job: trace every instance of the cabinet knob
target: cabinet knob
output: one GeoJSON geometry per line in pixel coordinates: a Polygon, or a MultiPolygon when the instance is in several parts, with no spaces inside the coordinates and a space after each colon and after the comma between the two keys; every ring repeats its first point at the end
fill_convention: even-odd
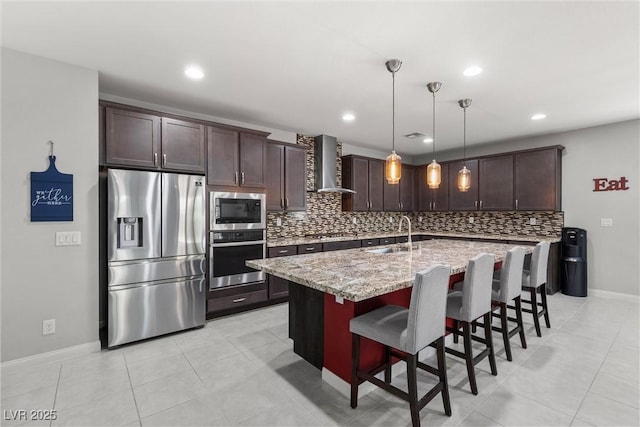
{"type": "Polygon", "coordinates": [[[288,253],[288,250],[279,250],[278,253],[280,254],[284,254],[288,253]]]}
{"type": "Polygon", "coordinates": [[[518,199],[516,199],[515,202],[515,208],[518,209],[518,199]]]}
{"type": "MultiPolygon", "coordinates": [[[[284,206],[286,210],[288,207],[288,198],[285,198],[284,201],[285,202],[285,206],[284,206]]],[[[244,180],[243,178],[243,182],[244,184],[244,180]]]]}
{"type": "Polygon", "coordinates": [[[284,199],[282,198],[281,197],[280,204],[281,208],[284,209],[285,207],[284,203],[284,199]]]}
{"type": "Polygon", "coordinates": [[[236,303],[242,302],[246,300],[246,297],[242,298],[239,298],[235,299],[231,302],[236,303]]]}
{"type": "Polygon", "coordinates": [[[237,186],[238,182],[238,173],[239,172],[235,171],[234,176],[234,184],[236,184],[237,186]]]}
{"type": "Polygon", "coordinates": [[[474,202],[474,209],[477,209],[478,202],[476,199],[474,202]]]}
{"type": "Polygon", "coordinates": [[[154,166],[157,166],[158,157],[157,152],[154,152],[154,166]]]}
{"type": "Polygon", "coordinates": [[[484,201],[480,200],[480,210],[484,209],[483,208],[483,202],[484,201]]]}
{"type": "Polygon", "coordinates": [[[163,167],[166,166],[167,160],[167,155],[165,154],[163,154],[163,167]]]}
{"type": "Polygon", "coordinates": [[[245,181],[245,174],[243,171],[241,174],[241,184],[244,185],[245,181]]]}
{"type": "Polygon", "coordinates": [[[313,247],[308,247],[304,250],[309,251],[313,251],[316,249],[313,247]]]}

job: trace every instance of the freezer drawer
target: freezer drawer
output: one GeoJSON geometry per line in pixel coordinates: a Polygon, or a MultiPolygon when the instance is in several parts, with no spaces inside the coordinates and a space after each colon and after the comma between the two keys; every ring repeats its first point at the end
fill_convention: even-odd
{"type": "Polygon", "coordinates": [[[178,280],[196,276],[201,276],[205,274],[206,263],[204,255],[196,255],[192,256],[144,260],[117,262],[108,263],[108,283],[109,287],[163,280],[178,280]]]}
{"type": "Polygon", "coordinates": [[[204,325],[205,319],[205,310],[206,290],[205,277],[195,279],[154,284],[145,284],[138,286],[125,286],[118,290],[110,289],[108,293],[108,308],[109,312],[108,331],[108,346],[112,347],[131,342],[177,331],[204,325]]]}

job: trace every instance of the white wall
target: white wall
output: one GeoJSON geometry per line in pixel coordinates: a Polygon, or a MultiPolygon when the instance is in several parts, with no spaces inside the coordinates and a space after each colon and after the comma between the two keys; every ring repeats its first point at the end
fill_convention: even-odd
{"type": "Polygon", "coordinates": [[[1,52],[1,135],[0,184],[2,199],[0,224],[2,268],[1,273],[1,361],[5,361],[83,344],[98,346],[98,72],[3,48],[1,52]],[[49,139],[55,142],[56,167],[62,172],[74,175],[74,222],[30,222],[30,171],[43,171],[48,167],[49,139]],[[81,231],[83,243],[79,246],[54,247],[55,231],[81,231]],[[42,320],[56,318],[56,334],[42,336],[42,320]]]}
{"type": "MultiPolygon", "coordinates": [[[[543,136],[501,142],[489,145],[467,147],[467,153],[470,157],[551,145],[561,145],[565,147],[562,158],[562,208],[565,213],[565,226],[584,228],[588,233],[588,264],[589,288],[636,295],[640,295],[640,226],[640,210],[639,206],[640,184],[639,176],[640,160],[640,119],[543,136]],[[593,178],[619,179],[622,175],[628,179],[630,189],[626,191],[594,192],[593,178]],[[613,218],[613,227],[600,227],[600,218],[613,218]]],[[[462,151],[442,153],[438,160],[448,160],[462,157],[462,151]]]]}

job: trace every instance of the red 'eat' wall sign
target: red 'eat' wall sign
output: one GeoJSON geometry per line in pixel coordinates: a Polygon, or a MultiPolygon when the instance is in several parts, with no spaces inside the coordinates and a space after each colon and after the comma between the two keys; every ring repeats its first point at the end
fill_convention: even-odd
{"type": "Polygon", "coordinates": [[[593,179],[594,183],[594,192],[605,191],[611,191],[628,190],[629,188],[627,185],[628,181],[626,177],[622,177],[618,180],[614,179],[601,178],[597,178],[593,179]]]}

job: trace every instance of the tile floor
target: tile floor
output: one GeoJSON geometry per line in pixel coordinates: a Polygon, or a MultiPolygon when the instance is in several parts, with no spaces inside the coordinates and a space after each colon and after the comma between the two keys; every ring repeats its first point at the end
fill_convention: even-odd
{"type": "MultiPolygon", "coordinates": [[[[292,343],[287,337],[287,305],[283,304],[209,322],[204,328],[58,362],[2,367],[2,425],[103,426],[398,426],[411,425],[408,404],[380,390],[360,398],[358,409],[351,410],[348,399],[322,382],[320,372],[292,352],[292,343]],[[8,411],[20,409],[56,409],[58,418],[52,422],[12,421],[8,411]]],[[[639,425],[639,382],[638,302],[592,296],[582,299],[557,294],[550,297],[551,330],[543,328],[543,338],[536,337],[531,323],[527,324],[528,349],[524,350],[513,339],[514,361],[507,363],[499,334],[494,334],[498,358],[498,377],[491,376],[486,360],[477,366],[480,393],[477,397],[470,394],[464,365],[456,358],[447,357],[453,417],[444,416],[439,396],[421,411],[422,424],[474,426],[550,425],[639,425]]],[[[425,373],[423,390],[434,381],[425,373]]],[[[393,382],[403,386],[406,376],[400,375],[393,382]]]]}

